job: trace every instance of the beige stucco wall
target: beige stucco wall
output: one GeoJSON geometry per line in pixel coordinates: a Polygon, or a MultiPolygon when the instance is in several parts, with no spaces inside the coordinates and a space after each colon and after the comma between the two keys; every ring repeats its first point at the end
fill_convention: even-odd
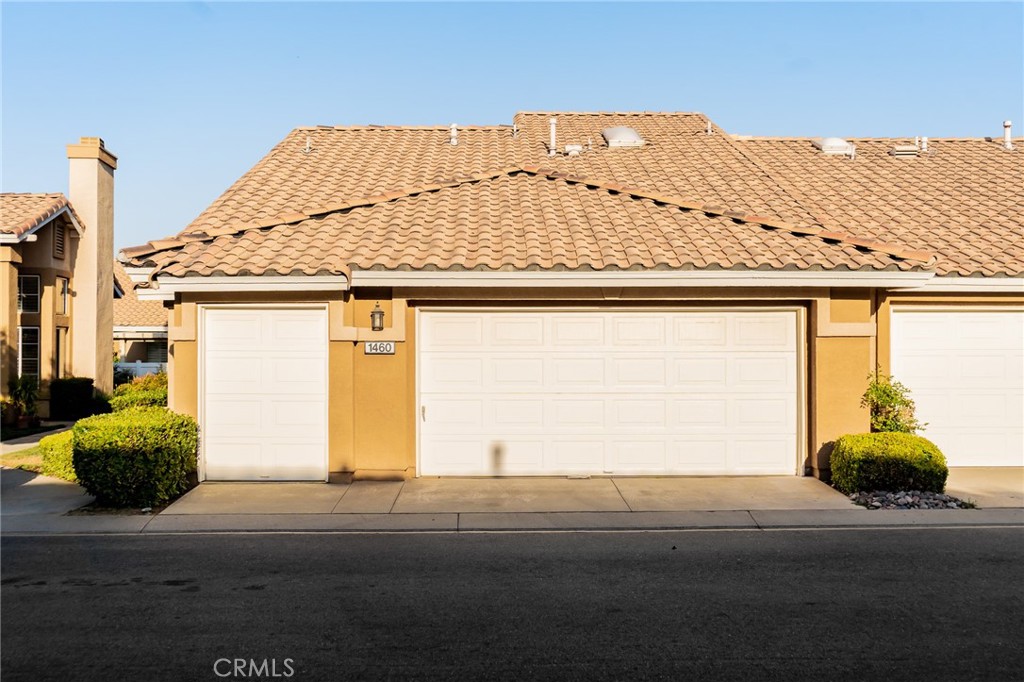
{"type": "Polygon", "coordinates": [[[780,290],[578,290],[567,296],[565,291],[510,289],[491,292],[485,297],[471,291],[384,290],[330,295],[190,294],[176,302],[171,318],[169,363],[171,408],[196,416],[198,407],[198,303],[242,303],[323,302],[329,305],[331,319],[329,405],[329,467],[332,474],[347,474],[357,478],[393,479],[414,476],[416,458],[415,309],[435,303],[450,305],[575,305],[620,307],[639,306],[691,307],[736,305],[799,306],[806,311],[806,335],[803,341],[806,381],[804,417],[805,463],[816,475],[828,475],[829,443],[842,434],[869,430],[868,413],[858,404],[877,357],[877,303],[871,290],[780,290]],[[386,326],[393,327],[395,311],[405,310],[405,330],[393,356],[366,356],[362,344],[354,341],[353,327],[367,332],[370,325],[370,311],[378,300],[386,314],[386,326]]]}
{"type": "Polygon", "coordinates": [[[76,278],[74,315],[75,341],[73,345],[72,368],[75,375],[94,378],[94,385],[105,393],[113,390],[113,280],[114,182],[116,158],[107,151],[99,138],[81,138],[80,143],[68,145],[69,171],[69,200],[85,224],[83,234],[73,262],[76,278]]]}
{"type": "Polygon", "coordinates": [[[18,326],[38,327],[40,331],[40,379],[41,387],[37,408],[40,417],[49,417],[48,391],[46,383],[60,375],[65,376],[72,372],[71,360],[75,336],[71,331],[75,297],[75,281],[71,268],[79,243],[70,222],[60,216],[66,231],[65,258],[58,258],[53,255],[53,223],[44,226],[35,233],[36,241],[27,241],[11,246],[0,247],[0,280],[3,308],[0,312],[0,340],[2,360],[0,375],[0,389],[6,398],[8,380],[17,374],[18,326]],[[19,275],[37,275],[40,279],[40,313],[19,313],[17,309],[17,284],[19,275]],[[70,292],[67,314],[58,313],[59,292],[56,281],[60,277],[68,279],[70,292]],[[58,373],[56,340],[58,329],[65,329],[65,347],[63,351],[63,363],[58,373]]]}

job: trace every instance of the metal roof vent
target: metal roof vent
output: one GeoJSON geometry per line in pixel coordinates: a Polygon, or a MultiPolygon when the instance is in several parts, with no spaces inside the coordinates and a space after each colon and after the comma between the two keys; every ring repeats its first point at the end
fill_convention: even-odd
{"type": "Polygon", "coordinates": [[[851,158],[855,158],[855,145],[841,138],[835,137],[828,137],[815,140],[812,143],[815,147],[821,150],[824,155],[847,156],[851,158]]]}
{"type": "Polygon", "coordinates": [[[645,144],[644,140],[635,129],[624,126],[616,126],[602,130],[602,134],[610,148],[619,147],[641,147],[645,144]]]}
{"type": "Polygon", "coordinates": [[[887,153],[891,156],[898,157],[915,157],[919,156],[921,150],[918,144],[911,144],[907,145],[896,145],[887,153]]]}

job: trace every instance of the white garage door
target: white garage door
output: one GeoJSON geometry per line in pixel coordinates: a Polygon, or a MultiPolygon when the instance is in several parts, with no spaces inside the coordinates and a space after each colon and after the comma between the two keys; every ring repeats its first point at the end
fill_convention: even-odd
{"type": "Polygon", "coordinates": [[[421,313],[419,329],[420,474],[430,475],[691,474],[794,474],[797,470],[797,317],[795,311],[733,312],[571,312],[527,311],[428,311],[421,313]]]}
{"type": "Polygon", "coordinates": [[[326,443],[326,393],[327,315],[323,309],[208,308],[203,310],[203,417],[201,425],[205,477],[214,480],[325,480],[327,476],[326,443]]]}
{"type": "Polygon", "coordinates": [[[949,312],[913,310],[894,310],[892,317],[892,375],[909,388],[916,403],[918,420],[929,424],[921,434],[936,443],[946,456],[950,466],[1024,466],[1024,312],[949,312]]]}

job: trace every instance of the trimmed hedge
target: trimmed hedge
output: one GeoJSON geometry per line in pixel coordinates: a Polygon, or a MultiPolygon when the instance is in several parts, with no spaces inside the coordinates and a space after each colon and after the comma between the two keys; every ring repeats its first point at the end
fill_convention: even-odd
{"type": "Polygon", "coordinates": [[[118,386],[109,402],[114,412],[136,407],[157,406],[167,406],[168,388],[166,372],[136,378],[132,382],[118,386]]]}
{"type": "Polygon", "coordinates": [[[41,471],[43,475],[59,478],[73,482],[77,481],[73,463],[73,448],[72,444],[73,434],[70,430],[43,438],[38,442],[42,453],[42,460],[41,471]]]}
{"type": "Polygon", "coordinates": [[[166,388],[163,389],[147,390],[133,390],[119,395],[115,394],[109,401],[110,407],[115,412],[137,407],[166,407],[168,400],[168,392],[166,388]]]}
{"type": "Polygon", "coordinates": [[[945,490],[948,468],[944,455],[932,442],[920,436],[906,433],[883,432],[878,433],[847,435],[838,439],[831,454],[832,481],[836,488],[845,493],[864,491],[896,491],[915,490],[941,493],[945,490]]]}
{"type": "Polygon", "coordinates": [[[69,377],[52,380],[49,385],[50,403],[50,418],[60,420],[74,420],[95,414],[93,401],[94,385],[94,380],[90,378],[69,377]]]}
{"type": "Polygon", "coordinates": [[[137,407],[81,420],[74,427],[74,469],[82,486],[102,504],[119,507],[141,507],[158,505],[170,501],[187,490],[189,473],[195,472],[197,463],[198,427],[193,418],[158,407],[137,407]]]}

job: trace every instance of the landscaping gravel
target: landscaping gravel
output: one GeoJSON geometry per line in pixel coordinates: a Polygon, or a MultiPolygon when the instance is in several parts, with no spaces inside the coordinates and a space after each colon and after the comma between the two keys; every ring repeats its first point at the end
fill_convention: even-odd
{"type": "Polygon", "coordinates": [[[895,492],[881,491],[860,492],[849,494],[849,499],[855,503],[870,509],[960,509],[975,508],[974,504],[946,494],[912,490],[895,492]]]}

